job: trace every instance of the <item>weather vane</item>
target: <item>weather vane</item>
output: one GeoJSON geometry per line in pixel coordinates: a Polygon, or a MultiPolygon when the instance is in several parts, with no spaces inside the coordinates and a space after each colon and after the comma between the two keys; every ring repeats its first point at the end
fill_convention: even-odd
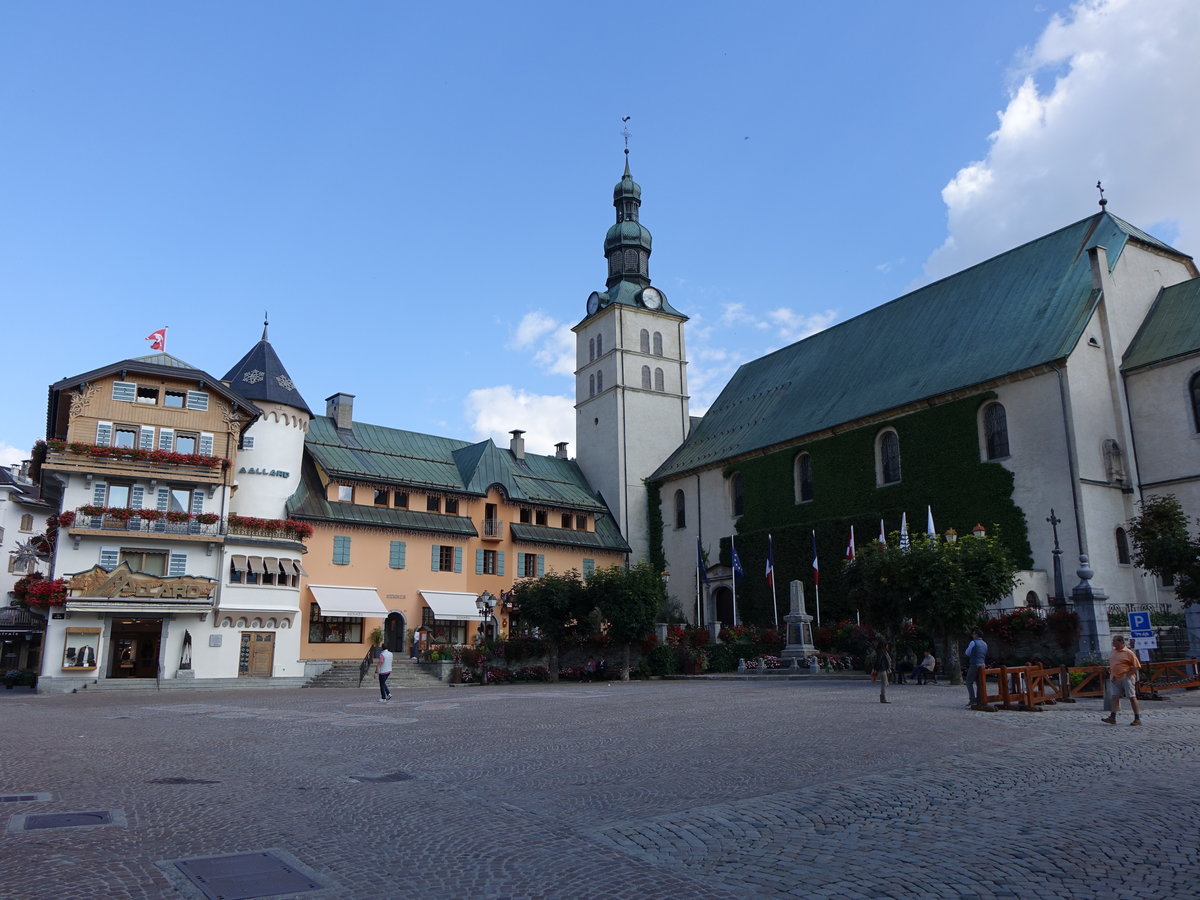
{"type": "Polygon", "coordinates": [[[625,116],[621,118],[624,125],[621,133],[624,139],[625,147],[624,154],[629,155],[629,139],[631,135],[627,124],[631,117],[632,116],[625,116]]]}
{"type": "Polygon", "coordinates": [[[1099,204],[1102,209],[1106,206],[1108,201],[1104,197],[1104,191],[1101,182],[1097,180],[1096,187],[1100,193],[1100,197],[1099,204]]]}

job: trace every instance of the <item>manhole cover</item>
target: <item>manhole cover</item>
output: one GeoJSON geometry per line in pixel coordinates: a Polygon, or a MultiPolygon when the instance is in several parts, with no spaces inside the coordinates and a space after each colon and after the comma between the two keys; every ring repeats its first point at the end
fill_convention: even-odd
{"type": "Polygon", "coordinates": [[[351,780],[362,783],[389,783],[411,780],[415,777],[410,774],[402,772],[395,772],[377,776],[350,776],[351,780]]]}
{"type": "Polygon", "coordinates": [[[95,812],[59,813],[33,815],[27,816],[25,820],[25,830],[44,829],[112,824],[112,816],[110,811],[97,811],[95,812]]]}
{"type": "Polygon", "coordinates": [[[182,777],[166,777],[152,780],[148,783],[152,784],[183,785],[216,784],[221,783],[213,780],[197,779],[182,777]]]}
{"type": "Polygon", "coordinates": [[[322,890],[324,886],[298,868],[269,852],[246,853],[175,861],[174,865],[210,900],[245,900],[282,894],[322,890]]]}

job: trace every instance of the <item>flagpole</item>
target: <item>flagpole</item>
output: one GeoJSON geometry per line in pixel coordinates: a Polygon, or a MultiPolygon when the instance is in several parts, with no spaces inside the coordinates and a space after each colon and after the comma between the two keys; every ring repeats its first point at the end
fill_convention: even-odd
{"type": "Polygon", "coordinates": [[[815,533],[815,528],[812,532],[812,549],[813,553],[812,564],[813,579],[816,607],[816,616],[817,628],[821,627],[820,599],[819,590],[819,563],[815,533]]]}
{"type": "Polygon", "coordinates": [[[733,535],[731,535],[731,550],[733,562],[732,570],[732,606],[734,622],[735,626],[739,624],[738,617],[736,589],[737,576],[736,567],[736,562],[737,558],[736,553],[735,540],[733,535]]]}
{"type": "Polygon", "coordinates": [[[770,568],[771,575],[770,579],[772,594],[772,602],[775,628],[778,629],[779,623],[776,590],[776,581],[773,566],[773,557],[771,536],[769,534],[768,539],[768,564],[770,568]]]}

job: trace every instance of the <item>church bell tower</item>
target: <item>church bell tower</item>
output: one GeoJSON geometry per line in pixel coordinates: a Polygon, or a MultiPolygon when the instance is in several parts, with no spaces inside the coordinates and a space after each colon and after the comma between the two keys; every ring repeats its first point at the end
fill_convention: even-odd
{"type": "Polygon", "coordinates": [[[632,178],[626,149],[625,170],[612,195],[617,219],[603,240],[608,273],[605,291],[589,294],[584,317],[573,329],[577,336],[576,398],[577,461],[593,488],[600,492],[633,551],[632,561],[646,559],[649,545],[645,481],[685,439],[689,423],[684,336],[686,317],[671,305],[663,291],[651,284],[648,265],[652,247],[651,233],[640,223],[641,188],[632,178]]]}

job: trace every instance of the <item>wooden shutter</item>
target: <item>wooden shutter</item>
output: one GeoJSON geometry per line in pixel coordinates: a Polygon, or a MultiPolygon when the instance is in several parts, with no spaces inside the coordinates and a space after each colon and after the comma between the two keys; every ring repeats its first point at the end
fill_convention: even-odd
{"type": "Polygon", "coordinates": [[[136,399],[136,384],[127,382],[115,381],[112,387],[112,400],[116,401],[133,403],[136,399]]]}
{"type": "Polygon", "coordinates": [[[187,556],[186,552],[182,552],[172,551],[169,555],[168,577],[180,577],[186,575],[187,571],[187,556]]]}
{"type": "Polygon", "coordinates": [[[439,558],[440,550],[440,545],[433,544],[432,547],[432,552],[431,571],[435,572],[440,571],[440,556],[439,558]]]}
{"type": "Polygon", "coordinates": [[[460,574],[462,570],[462,547],[456,546],[454,549],[454,566],[453,571],[460,574]]]}
{"type": "Polygon", "coordinates": [[[109,446],[112,439],[113,427],[113,423],[109,422],[97,422],[96,443],[99,446],[109,446]]]}
{"type": "Polygon", "coordinates": [[[192,391],[187,391],[186,404],[188,410],[207,411],[209,403],[209,396],[206,392],[192,391]]]}
{"type": "Polygon", "coordinates": [[[586,578],[594,574],[595,568],[595,563],[594,559],[584,558],[582,563],[583,569],[583,576],[586,578]]]}
{"type": "Polygon", "coordinates": [[[154,445],[155,431],[153,427],[148,427],[144,426],[139,429],[139,441],[138,445],[140,449],[150,451],[154,449],[154,445]]]}

